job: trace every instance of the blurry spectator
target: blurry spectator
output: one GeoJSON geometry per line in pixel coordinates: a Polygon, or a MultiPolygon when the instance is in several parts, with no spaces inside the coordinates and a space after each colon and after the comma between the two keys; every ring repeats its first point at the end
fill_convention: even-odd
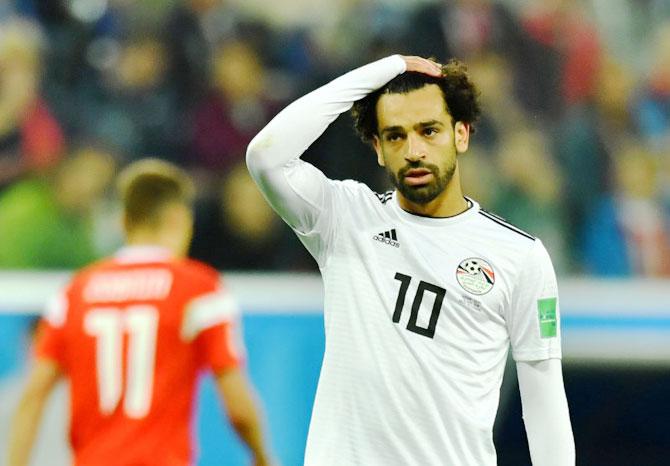
{"type": "Polygon", "coordinates": [[[622,65],[607,54],[601,61],[597,75],[597,84],[594,102],[597,112],[596,118],[599,122],[601,136],[604,144],[612,150],[621,142],[625,140],[635,131],[635,127],[631,112],[635,83],[631,70],[622,65]]]}
{"type": "Polygon", "coordinates": [[[548,150],[547,142],[538,131],[529,129],[521,129],[506,135],[502,140],[496,163],[500,186],[495,198],[492,210],[514,224],[534,235],[540,237],[550,253],[557,272],[565,272],[567,267],[564,213],[560,197],[561,175],[548,150]]]}
{"type": "Polygon", "coordinates": [[[193,120],[194,128],[192,151],[194,162],[203,167],[219,172],[243,159],[246,147],[253,137],[274,113],[275,106],[265,93],[266,71],[260,57],[250,44],[242,40],[234,40],[221,43],[214,52],[211,82],[212,87],[208,95],[195,109],[193,120]]]}
{"type": "Polygon", "coordinates": [[[238,162],[225,176],[217,197],[201,199],[197,206],[194,236],[190,256],[207,262],[218,269],[251,270],[298,269],[313,268],[311,260],[288,228],[273,212],[250,177],[243,162],[238,162]]]}
{"type": "Polygon", "coordinates": [[[187,109],[191,103],[202,98],[206,90],[207,81],[202,78],[209,75],[211,50],[203,26],[203,18],[220,2],[217,0],[186,0],[181,2],[172,10],[165,28],[165,42],[169,56],[168,61],[168,70],[170,78],[174,83],[177,91],[177,96],[181,109],[187,109]]]}
{"type": "Polygon", "coordinates": [[[595,86],[601,51],[601,46],[596,29],[589,19],[584,4],[575,0],[553,0],[545,2],[532,2],[532,8],[523,10],[522,24],[525,30],[536,43],[547,48],[547,50],[559,54],[559,70],[545,70],[539,67],[528,71],[551,83],[549,87],[544,88],[544,95],[539,95],[539,99],[551,99],[552,94],[561,98],[556,109],[548,105],[544,110],[554,117],[563,106],[583,102],[592,96],[595,86]],[[556,75],[559,81],[552,80],[552,74],[556,75]]]}
{"type": "Polygon", "coordinates": [[[166,78],[167,60],[165,46],[156,35],[144,31],[132,34],[121,45],[115,66],[108,70],[104,80],[105,94],[99,104],[91,108],[97,113],[89,117],[85,123],[89,133],[100,139],[107,141],[127,154],[152,155],[159,154],[166,159],[177,160],[181,158],[187,135],[183,121],[178,112],[174,85],[166,78]]]}
{"type": "Polygon", "coordinates": [[[44,55],[44,94],[52,106],[55,114],[68,133],[79,136],[92,114],[97,117],[94,96],[99,87],[99,79],[98,68],[110,65],[110,57],[115,54],[114,43],[109,37],[119,33],[121,25],[111,2],[101,1],[84,2],[80,1],[62,0],[38,1],[32,0],[34,13],[44,28],[48,46],[44,55]]]}
{"type": "Polygon", "coordinates": [[[567,210],[570,214],[567,220],[567,240],[576,263],[581,262],[582,236],[586,219],[599,200],[609,189],[612,177],[610,163],[613,154],[620,150],[623,141],[633,137],[634,126],[630,111],[633,88],[633,79],[629,71],[608,56],[600,61],[597,76],[598,85],[594,93],[594,99],[570,107],[565,111],[554,132],[554,153],[565,179],[563,198],[567,210]]]}
{"type": "Polygon", "coordinates": [[[409,52],[423,56],[432,56],[441,61],[454,57],[461,59],[469,59],[484,51],[512,52],[514,47],[519,45],[517,21],[505,5],[491,0],[441,0],[418,8],[410,20],[406,42],[409,52]]]}
{"type": "Polygon", "coordinates": [[[258,38],[253,31],[248,30],[259,24],[242,16],[238,10],[225,0],[181,0],[172,8],[164,30],[165,43],[168,49],[168,73],[177,90],[180,109],[188,111],[193,104],[200,102],[210,88],[210,81],[206,78],[211,75],[212,57],[214,46],[219,42],[244,32],[246,38],[253,41],[258,38]]]}
{"type": "Polygon", "coordinates": [[[472,139],[471,144],[482,145],[489,151],[495,150],[500,138],[506,133],[516,131],[523,128],[528,118],[524,110],[514,95],[514,78],[512,65],[500,55],[495,53],[484,53],[472,59],[468,66],[469,73],[478,84],[483,113],[481,118],[477,125],[476,134],[472,139]]]}
{"type": "Polygon", "coordinates": [[[670,21],[666,21],[657,31],[653,42],[655,50],[651,67],[635,109],[639,127],[643,137],[657,150],[665,149],[666,153],[670,144],[670,21]]]}
{"type": "Polygon", "coordinates": [[[649,276],[670,276],[670,223],[659,200],[657,160],[634,139],[615,156],[615,166],[616,184],[611,194],[602,197],[592,212],[585,226],[584,239],[584,258],[589,272],[601,275],[627,276],[634,275],[649,276]]]}
{"type": "Polygon", "coordinates": [[[654,8],[650,7],[654,0],[647,2],[647,7],[641,7],[639,0],[587,0],[587,4],[592,12],[593,21],[597,26],[600,38],[603,43],[603,48],[618,61],[636,69],[644,65],[648,60],[648,40],[649,26],[654,20],[654,8]]]}
{"type": "Polygon", "coordinates": [[[514,85],[512,90],[529,111],[542,114],[556,114],[560,105],[560,94],[555,91],[559,86],[561,59],[560,53],[550,41],[538,40],[522,27],[521,20],[504,3],[490,0],[441,0],[418,8],[411,18],[405,41],[408,53],[424,56],[432,56],[442,60],[455,57],[471,62],[480,54],[495,53],[510,65],[514,85]]]}
{"type": "Polygon", "coordinates": [[[79,267],[97,258],[100,252],[94,249],[92,234],[92,209],[105,191],[113,175],[115,166],[113,158],[108,154],[85,146],[68,158],[64,159],[53,170],[29,177],[5,190],[0,197],[0,229],[2,236],[0,243],[0,268],[70,268],[79,267]]]}
{"type": "Polygon", "coordinates": [[[659,194],[668,218],[670,222],[670,153],[666,150],[665,152],[661,151],[658,158],[659,166],[659,174],[658,178],[659,190],[659,194]]]}
{"type": "Polygon", "coordinates": [[[57,161],[63,149],[64,138],[61,128],[51,113],[46,102],[40,97],[41,49],[43,42],[41,32],[36,24],[26,19],[11,18],[0,24],[0,187],[4,186],[20,174],[28,170],[45,168],[57,161]]]}

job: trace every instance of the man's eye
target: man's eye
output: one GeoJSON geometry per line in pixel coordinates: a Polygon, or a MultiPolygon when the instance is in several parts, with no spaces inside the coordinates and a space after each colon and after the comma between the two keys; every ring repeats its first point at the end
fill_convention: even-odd
{"type": "Polygon", "coordinates": [[[436,128],[430,127],[424,129],[424,135],[428,136],[432,136],[438,133],[438,131],[436,128]]]}
{"type": "Polygon", "coordinates": [[[400,140],[402,137],[402,135],[398,133],[391,133],[386,136],[386,140],[390,142],[394,142],[400,140]]]}

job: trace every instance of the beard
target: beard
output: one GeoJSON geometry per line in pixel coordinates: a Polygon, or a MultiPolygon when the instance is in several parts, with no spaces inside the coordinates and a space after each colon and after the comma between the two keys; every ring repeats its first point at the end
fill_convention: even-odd
{"type": "Polygon", "coordinates": [[[408,164],[396,173],[389,170],[387,172],[391,182],[394,186],[406,199],[417,204],[426,204],[438,197],[446,188],[453,177],[455,171],[456,165],[455,161],[446,167],[443,174],[437,165],[420,162],[408,164]],[[424,185],[416,186],[409,185],[405,183],[405,177],[408,170],[420,168],[429,170],[433,176],[432,180],[428,183],[424,185]]]}

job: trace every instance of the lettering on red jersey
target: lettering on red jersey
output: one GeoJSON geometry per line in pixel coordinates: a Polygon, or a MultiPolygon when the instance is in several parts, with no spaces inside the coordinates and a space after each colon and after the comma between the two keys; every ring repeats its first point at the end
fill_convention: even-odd
{"type": "Polygon", "coordinates": [[[162,300],[168,296],[172,287],[173,277],[172,273],[167,268],[160,268],[152,269],[145,268],[125,271],[118,271],[98,273],[92,276],[85,288],[83,294],[84,301],[88,303],[103,302],[116,302],[162,300]]]}

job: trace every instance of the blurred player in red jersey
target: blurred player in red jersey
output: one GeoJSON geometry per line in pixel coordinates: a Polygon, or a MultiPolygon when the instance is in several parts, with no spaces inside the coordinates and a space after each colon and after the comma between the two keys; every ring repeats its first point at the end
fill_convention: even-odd
{"type": "Polygon", "coordinates": [[[45,402],[57,382],[65,376],[70,382],[71,410],[70,440],[76,466],[186,466],[194,462],[191,440],[191,424],[198,373],[205,367],[212,370],[230,421],[252,453],[255,466],[270,464],[252,390],[242,369],[243,348],[236,328],[237,308],[231,295],[221,286],[217,272],[205,265],[185,258],[192,235],[193,214],[191,209],[192,183],[185,173],[168,163],[151,159],[133,163],[121,174],[119,185],[123,197],[127,243],[116,255],[81,270],[49,305],[37,337],[37,358],[13,421],[9,450],[9,466],[26,466],[45,402]]]}

